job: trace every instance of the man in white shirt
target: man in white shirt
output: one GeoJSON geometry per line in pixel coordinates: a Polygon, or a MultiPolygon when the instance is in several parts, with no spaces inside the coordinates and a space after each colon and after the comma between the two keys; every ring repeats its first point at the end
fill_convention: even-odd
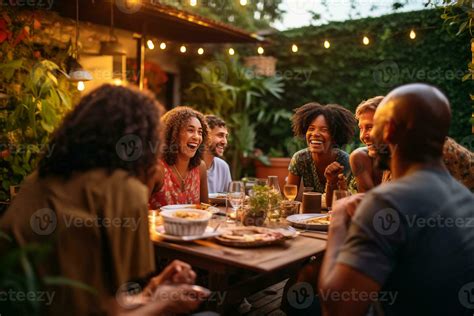
{"type": "Polygon", "coordinates": [[[229,167],[227,163],[222,159],[224,152],[227,142],[228,133],[225,122],[221,119],[213,115],[206,115],[207,123],[209,127],[209,139],[203,159],[207,167],[208,191],[210,193],[227,192],[229,184],[232,181],[229,167]]]}

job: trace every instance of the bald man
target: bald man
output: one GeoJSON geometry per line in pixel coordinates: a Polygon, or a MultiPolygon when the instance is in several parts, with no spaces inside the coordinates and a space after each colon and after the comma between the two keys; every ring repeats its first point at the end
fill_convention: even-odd
{"type": "Polygon", "coordinates": [[[443,145],[449,129],[451,113],[448,100],[437,88],[423,84],[410,84],[395,89],[384,98],[376,111],[371,136],[377,151],[376,164],[383,169],[390,167],[393,181],[376,187],[364,196],[359,194],[340,201],[334,206],[327,246],[319,281],[319,294],[325,315],[365,315],[370,309],[383,310],[385,315],[472,315],[474,311],[474,195],[450,175],[442,161],[443,145]]]}

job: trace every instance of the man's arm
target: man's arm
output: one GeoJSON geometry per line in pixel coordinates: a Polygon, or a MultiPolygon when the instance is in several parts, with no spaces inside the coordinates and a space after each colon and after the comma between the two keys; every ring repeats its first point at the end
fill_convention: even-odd
{"type": "Polygon", "coordinates": [[[350,156],[349,160],[353,176],[354,176],[357,184],[357,189],[359,193],[363,193],[373,188],[374,186],[374,182],[372,178],[372,172],[371,159],[365,151],[359,150],[355,150],[350,156]]]}
{"type": "Polygon", "coordinates": [[[363,296],[368,298],[371,297],[370,293],[377,293],[380,289],[381,285],[371,278],[350,266],[342,263],[337,263],[337,258],[347,236],[350,219],[363,196],[359,194],[337,202],[334,206],[329,232],[327,248],[320,275],[318,287],[324,315],[365,315],[372,301],[368,299],[358,299],[363,296]]]}

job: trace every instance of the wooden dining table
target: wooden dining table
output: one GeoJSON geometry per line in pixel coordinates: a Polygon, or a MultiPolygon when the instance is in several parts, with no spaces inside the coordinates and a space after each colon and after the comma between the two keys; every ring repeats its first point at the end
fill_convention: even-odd
{"type": "MultiPolygon", "coordinates": [[[[322,256],[326,247],[327,232],[304,231],[300,230],[299,235],[280,244],[256,248],[239,248],[223,246],[212,239],[183,242],[177,242],[165,240],[156,231],[156,225],[160,225],[160,219],[152,217],[150,232],[151,238],[154,243],[157,262],[168,262],[175,259],[184,261],[201,271],[205,271],[207,275],[207,281],[205,285],[215,294],[208,303],[208,307],[225,314],[235,312],[236,308],[242,299],[273,284],[280,282],[296,274],[303,265],[310,260],[322,256]]],[[[209,226],[226,225],[225,216],[214,215],[209,226]]],[[[282,227],[288,226],[283,219],[277,226],[282,227]]]]}

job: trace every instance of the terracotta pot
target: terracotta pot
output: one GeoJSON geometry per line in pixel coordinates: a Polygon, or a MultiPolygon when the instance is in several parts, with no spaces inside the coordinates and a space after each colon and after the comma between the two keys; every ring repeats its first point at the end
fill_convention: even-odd
{"type": "Polygon", "coordinates": [[[271,164],[270,166],[266,166],[259,161],[255,160],[256,174],[257,178],[268,178],[268,176],[278,176],[280,188],[282,191],[285,184],[285,180],[288,175],[288,168],[291,158],[285,157],[287,158],[269,158],[271,164]]]}
{"type": "Polygon", "coordinates": [[[263,212],[260,214],[259,215],[249,214],[246,212],[245,211],[242,215],[241,221],[244,226],[263,226],[264,222],[266,218],[266,214],[267,213],[263,212]]]}

